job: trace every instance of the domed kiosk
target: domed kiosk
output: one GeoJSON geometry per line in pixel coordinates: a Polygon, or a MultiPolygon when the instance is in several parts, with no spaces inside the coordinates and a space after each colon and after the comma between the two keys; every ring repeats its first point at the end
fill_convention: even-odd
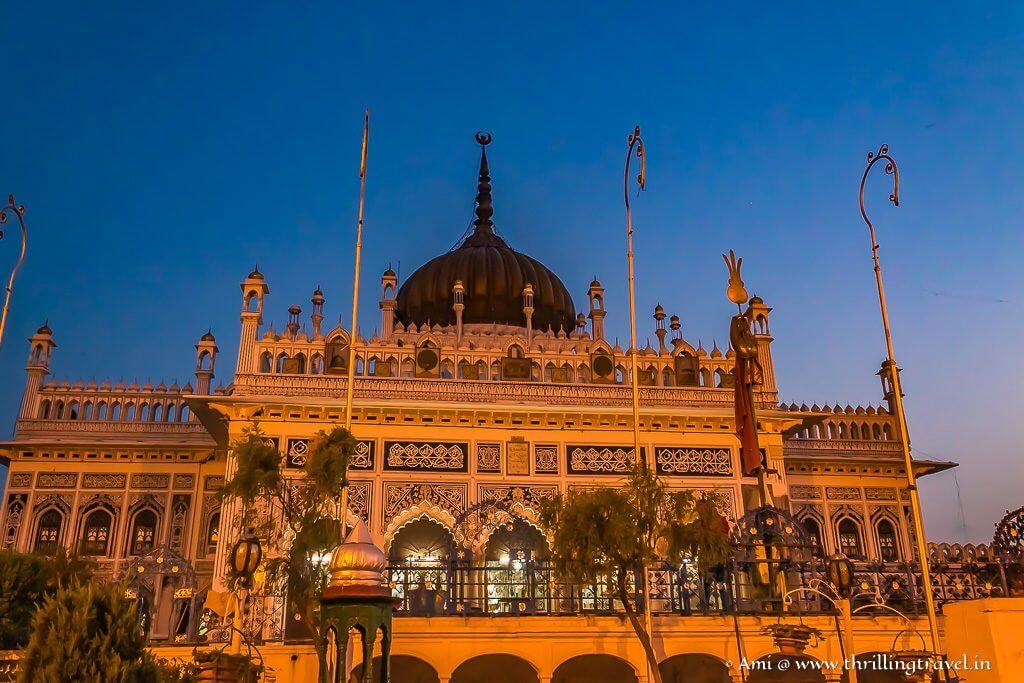
{"type": "Polygon", "coordinates": [[[486,150],[491,135],[478,133],[476,139],[481,146],[481,156],[473,233],[456,248],[429,261],[414,272],[397,293],[397,320],[404,325],[452,325],[456,323],[454,286],[459,280],[464,288],[463,324],[495,324],[525,327],[524,290],[529,284],[533,291],[532,327],[536,329],[571,332],[576,327],[576,312],[571,296],[558,276],[534,258],[512,249],[494,230],[491,185],[486,150]]]}

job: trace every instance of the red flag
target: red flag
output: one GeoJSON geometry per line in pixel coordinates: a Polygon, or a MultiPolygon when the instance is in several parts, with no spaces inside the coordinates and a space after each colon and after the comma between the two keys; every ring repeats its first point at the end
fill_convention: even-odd
{"type": "Polygon", "coordinates": [[[762,460],[758,442],[751,387],[752,377],[751,361],[737,354],[734,372],[735,414],[737,435],[740,441],[741,466],[744,475],[753,475],[762,465],[762,460]]]}

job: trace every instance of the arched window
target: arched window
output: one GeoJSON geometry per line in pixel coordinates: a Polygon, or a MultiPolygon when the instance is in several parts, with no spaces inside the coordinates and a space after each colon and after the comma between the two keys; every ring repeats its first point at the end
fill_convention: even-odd
{"type": "Polygon", "coordinates": [[[300,352],[295,357],[297,369],[296,372],[298,374],[306,374],[306,355],[300,352]]]}
{"type": "Polygon", "coordinates": [[[837,529],[838,533],[839,550],[848,557],[856,559],[862,557],[862,551],[863,545],[861,539],[859,527],[856,522],[848,518],[846,518],[839,522],[837,529]]]}
{"type": "Polygon", "coordinates": [[[94,407],[92,402],[90,400],[84,404],[83,419],[89,420],[93,418],[93,411],[94,407]]]}
{"type": "Polygon", "coordinates": [[[44,399],[40,404],[38,412],[38,419],[48,419],[51,405],[50,399],[44,399]]]}
{"type": "Polygon", "coordinates": [[[674,378],[671,369],[666,367],[662,372],[662,386],[673,386],[674,382],[674,378]]]}
{"type": "Polygon", "coordinates": [[[245,301],[245,310],[250,313],[258,311],[259,300],[255,290],[248,292],[245,301]]]}
{"type": "Polygon", "coordinates": [[[152,421],[157,422],[162,421],[162,404],[156,403],[158,404],[154,404],[152,412],[152,421]]]}
{"type": "Polygon", "coordinates": [[[883,440],[891,441],[893,439],[891,426],[885,423],[883,431],[883,440]]]}
{"type": "Polygon", "coordinates": [[[212,363],[212,357],[209,351],[203,351],[200,355],[198,361],[198,365],[200,370],[210,370],[212,363]]]}
{"type": "Polygon", "coordinates": [[[107,402],[103,401],[98,404],[96,416],[97,420],[107,420],[107,407],[108,409],[107,402]]]}
{"type": "Polygon", "coordinates": [[[63,515],[58,509],[50,509],[43,513],[39,520],[34,543],[34,552],[44,555],[54,555],[60,546],[60,537],[63,520],[63,515]]]}
{"type": "Polygon", "coordinates": [[[176,405],[172,403],[168,404],[164,419],[165,422],[173,422],[176,410],[176,405]]]}
{"type": "Polygon", "coordinates": [[[311,374],[322,374],[324,370],[324,360],[323,356],[319,354],[316,354],[311,358],[310,369],[311,374]]]}
{"type": "Polygon", "coordinates": [[[135,415],[136,407],[134,403],[130,403],[126,406],[124,420],[127,421],[134,421],[135,415]]]}
{"type": "Polygon", "coordinates": [[[286,354],[283,352],[278,355],[276,363],[275,370],[277,373],[281,373],[285,372],[285,365],[288,358],[286,354]]]}
{"type": "Polygon", "coordinates": [[[107,554],[108,550],[112,525],[112,515],[104,509],[97,509],[90,513],[86,518],[83,530],[81,544],[81,554],[89,556],[103,556],[107,554]]]}
{"type": "Polygon", "coordinates": [[[121,419],[121,407],[120,403],[114,403],[111,409],[110,419],[113,421],[117,421],[121,419]]]}
{"type": "Polygon", "coordinates": [[[894,562],[898,560],[898,552],[896,531],[891,521],[884,519],[879,521],[876,527],[880,558],[883,562],[894,562]]]}
{"type": "Polygon", "coordinates": [[[522,348],[518,344],[514,344],[509,347],[508,352],[508,357],[513,358],[521,358],[525,355],[522,348]]]}
{"type": "Polygon", "coordinates": [[[812,547],[812,555],[816,558],[820,558],[824,556],[822,538],[820,524],[813,518],[806,518],[802,523],[811,541],[812,547]]]}
{"type": "Polygon", "coordinates": [[[186,405],[182,405],[179,413],[178,422],[185,422],[189,420],[189,407],[186,405]]]}
{"type": "Polygon", "coordinates": [[[79,416],[79,403],[77,400],[71,402],[68,407],[68,413],[67,418],[71,420],[77,420],[79,416]]]}
{"type": "Polygon", "coordinates": [[[64,415],[64,401],[58,401],[55,405],[53,416],[52,414],[53,419],[63,419],[64,415]]]}
{"type": "Polygon", "coordinates": [[[148,509],[138,512],[133,521],[129,542],[130,544],[129,553],[136,556],[146,554],[154,547],[158,520],[155,511],[148,509]]]}
{"type": "Polygon", "coordinates": [[[139,421],[147,421],[149,418],[149,403],[143,403],[140,408],[139,413],[139,421]]]}
{"type": "Polygon", "coordinates": [[[270,352],[265,351],[260,355],[259,372],[264,373],[270,373],[273,369],[273,358],[270,352]]]}
{"type": "Polygon", "coordinates": [[[881,431],[879,426],[876,422],[876,424],[872,425],[871,432],[873,440],[881,440],[881,431]]]}
{"type": "Polygon", "coordinates": [[[215,555],[219,541],[220,511],[212,513],[209,519],[205,536],[205,554],[208,556],[215,555]]]}

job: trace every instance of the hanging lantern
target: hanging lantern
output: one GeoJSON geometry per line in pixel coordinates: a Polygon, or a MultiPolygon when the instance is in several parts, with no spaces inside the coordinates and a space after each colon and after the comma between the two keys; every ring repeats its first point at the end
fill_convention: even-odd
{"type": "Polygon", "coordinates": [[[851,597],[854,574],[854,567],[852,562],[843,554],[839,553],[830,557],[827,563],[827,573],[829,582],[834,586],[840,596],[844,598],[851,597]]]}
{"type": "Polygon", "coordinates": [[[251,581],[253,575],[262,561],[262,549],[258,538],[250,529],[249,533],[242,536],[232,547],[229,559],[229,564],[238,578],[239,583],[243,586],[248,586],[251,581]]]}

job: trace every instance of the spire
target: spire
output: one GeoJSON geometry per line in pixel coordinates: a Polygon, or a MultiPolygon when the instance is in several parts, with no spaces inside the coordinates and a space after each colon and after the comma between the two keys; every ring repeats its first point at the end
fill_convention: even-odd
{"type": "Polygon", "coordinates": [[[486,154],[486,146],[492,141],[492,136],[488,133],[477,132],[475,138],[481,146],[481,156],[475,213],[477,217],[474,223],[475,234],[493,234],[493,211],[489,170],[486,154]]]}

